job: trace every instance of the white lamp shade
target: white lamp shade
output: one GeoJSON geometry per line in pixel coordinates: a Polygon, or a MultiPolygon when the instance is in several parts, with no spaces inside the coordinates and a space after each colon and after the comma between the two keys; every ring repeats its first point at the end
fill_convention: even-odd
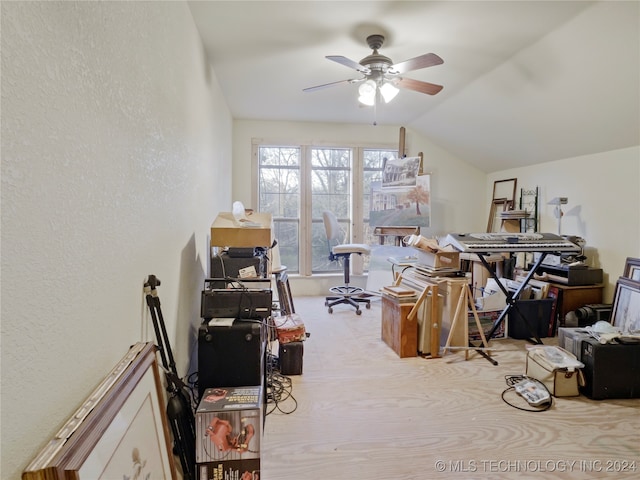
{"type": "Polygon", "coordinates": [[[389,103],[399,93],[399,89],[389,82],[385,82],[380,88],[380,92],[385,102],[385,103],[389,103]]]}
{"type": "Polygon", "coordinates": [[[359,87],[358,91],[360,95],[359,100],[363,105],[373,106],[375,102],[376,88],[376,83],[372,80],[368,80],[363,83],[359,87]]]}

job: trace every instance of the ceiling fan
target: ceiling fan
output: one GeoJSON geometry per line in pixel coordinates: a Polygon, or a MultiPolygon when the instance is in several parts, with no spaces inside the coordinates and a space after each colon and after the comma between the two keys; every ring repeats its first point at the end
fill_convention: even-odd
{"type": "Polygon", "coordinates": [[[373,51],[370,55],[357,62],[343,56],[325,56],[328,59],[360,72],[363,76],[359,78],[343,80],[315,86],[303,89],[305,93],[345,83],[361,83],[359,88],[360,102],[366,105],[375,105],[377,97],[381,96],[386,103],[392,100],[398,92],[398,87],[412,90],[431,95],[437,94],[444,86],[403,77],[401,75],[407,72],[441,64],[444,62],[438,55],[431,53],[424,54],[402,62],[394,64],[391,59],[378,53],[378,49],[382,47],[385,37],[379,34],[367,36],[366,42],[373,51]]]}

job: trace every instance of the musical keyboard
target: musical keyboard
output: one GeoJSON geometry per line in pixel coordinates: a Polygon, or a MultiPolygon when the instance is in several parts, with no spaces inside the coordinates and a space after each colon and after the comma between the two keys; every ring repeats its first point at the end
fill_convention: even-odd
{"type": "Polygon", "coordinates": [[[461,252],[479,253],[502,252],[581,252],[581,247],[574,243],[567,240],[561,236],[550,233],[490,233],[483,233],[449,234],[441,244],[445,245],[449,244],[461,252]]]}

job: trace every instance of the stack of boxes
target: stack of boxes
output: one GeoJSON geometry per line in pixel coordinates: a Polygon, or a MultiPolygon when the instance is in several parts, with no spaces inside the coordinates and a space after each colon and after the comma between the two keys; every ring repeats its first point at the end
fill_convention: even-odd
{"type": "Polygon", "coordinates": [[[260,446],[264,414],[262,389],[258,386],[244,387],[212,388],[206,389],[196,412],[196,460],[197,480],[258,480],[260,476],[260,446]]]}

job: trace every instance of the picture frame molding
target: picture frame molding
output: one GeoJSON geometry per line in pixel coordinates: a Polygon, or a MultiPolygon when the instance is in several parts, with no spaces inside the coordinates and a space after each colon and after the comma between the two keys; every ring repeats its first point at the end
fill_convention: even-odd
{"type": "Polygon", "coordinates": [[[160,420],[162,428],[158,433],[162,436],[161,441],[164,450],[161,455],[166,457],[168,469],[172,479],[177,478],[175,462],[170,437],[168,422],[164,413],[164,397],[154,343],[139,342],[132,346],[126,354],[89,396],[23,472],[21,480],[66,480],[73,479],[82,480],[79,471],[125,403],[145,375],[151,370],[153,375],[154,391],[150,392],[158,402],[161,411],[160,420]]]}
{"type": "Polygon", "coordinates": [[[627,257],[624,270],[623,277],[636,281],[640,281],[640,258],[627,257]]]}
{"type": "MultiPolygon", "coordinates": [[[[640,302],[640,281],[635,281],[622,276],[617,279],[612,306],[611,317],[611,324],[616,327],[621,328],[622,319],[618,317],[622,290],[628,290],[630,295],[633,295],[636,301],[640,302]]],[[[630,329],[633,331],[640,330],[640,316],[637,325],[632,325],[636,328],[630,329]]],[[[622,332],[626,334],[630,332],[622,332]]]]}

